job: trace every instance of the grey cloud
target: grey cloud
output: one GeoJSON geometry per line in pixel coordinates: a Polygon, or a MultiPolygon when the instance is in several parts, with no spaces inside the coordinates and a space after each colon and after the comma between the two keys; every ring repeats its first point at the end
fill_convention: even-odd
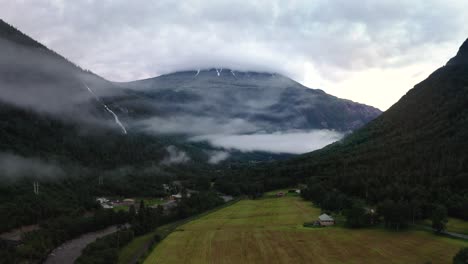
{"type": "Polygon", "coordinates": [[[172,133],[181,134],[195,135],[210,134],[214,133],[218,134],[229,133],[247,133],[259,130],[257,126],[245,120],[236,118],[227,120],[221,120],[217,118],[207,117],[183,116],[175,116],[173,117],[163,118],[159,117],[155,117],[143,120],[138,122],[138,126],[142,126],[147,132],[162,134],[168,134],[172,133]]]}
{"type": "Polygon", "coordinates": [[[162,165],[183,164],[188,162],[191,160],[187,153],[178,149],[174,146],[171,145],[166,148],[166,150],[168,154],[161,162],[162,165]]]}
{"type": "Polygon", "coordinates": [[[123,91],[112,86],[106,81],[92,74],[85,72],[53,53],[42,48],[26,46],[0,38],[0,102],[26,109],[31,109],[37,112],[52,115],[57,118],[71,119],[77,122],[85,122],[105,126],[114,127],[114,118],[100,100],[96,96],[103,97],[111,95],[121,95],[123,91]],[[93,94],[88,91],[87,86],[93,89],[93,94]]]}
{"type": "Polygon", "coordinates": [[[209,154],[209,158],[208,163],[213,164],[217,164],[225,160],[230,156],[229,152],[223,151],[211,151],[209,154]]]}
{"type": "Polygon", "coordinates": [[[209,135],[197,136],[190,139],[193,141],[206,141],[214,146],[229,149],[235,149],[246,152],[257,151],[262,151],[276,153],[281,153],[300,154],[316,150],[341,139],[345,134],[330,130],[311,130],[309,131],[299,131],[281,132],[269,134],[235,135],[209,135]]]}
{"type": "Polygon", "coordinates": [[[462,1],[398,1],[388,0],[378,1],[366,0],[356,3],[348,0],[284,1],[273,1],[261,0],[244,2],[232,1],[122,1],[16,1],[0,0],[2,17],[84,66],[113,80],[127,80],[152,76],[179,70],[213,67],[222,67],[243,70],[262,70],[279,72],[300,80],[304,75],[304,63],[312,63],[326,79],[341,78],[337,72],[360,70],[370,67],[394,67],[415,60],[426,60],[429,47],[450,43],[455,48],[464,39],[468,29],[468,6],[462,1]]]}
{"type": "Polygon", "coordinates": [[[58,165],[53,162],[47,162],[35,157],[24,157],[8,153],[0,153],[0,177],[2,178],[6,177],[12,179],[20,177],[25,177],[42,178],[62,176],[64,175],[64,171],[58,165]]]}

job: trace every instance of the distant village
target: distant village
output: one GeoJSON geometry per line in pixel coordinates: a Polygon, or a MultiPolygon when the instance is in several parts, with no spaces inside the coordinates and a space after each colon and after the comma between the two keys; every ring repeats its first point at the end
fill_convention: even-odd
{"type": "MultiPolygon", "coordinates": [[[[156,208],[160,205],[163,209],[163,213],[167,213],[173,208],[177,206],[179,200],[180,200],[184,197],[190,198],[193,195],[198,193],[198,191],[184,188],[179,181],[174,181],[171,185],[167,184],[163,184],[164,191],[169,194],[165,197],[147,199],[145,198],[123,198],[123,199],[107,197],[99,197],[95,200],[100,204],[102,208],[106,209],[123,210],[128,210],[133,204],[136,208],[141,200],[145,201],[145,205],[151,208],[156,208]]],[[[232,196],[219,193],[218,192],[218,196],[226,202],[233,200],[232,196]]]]}

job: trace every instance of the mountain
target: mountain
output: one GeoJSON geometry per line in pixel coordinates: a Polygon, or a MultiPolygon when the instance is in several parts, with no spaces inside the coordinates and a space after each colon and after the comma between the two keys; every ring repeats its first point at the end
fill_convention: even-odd
{"type": "Polygon", "coordinates": [[[468,66],[468,40],[463,44],[455,57],[413,88],[388,110],[371,122],[338,142],[280,165],[290,175],[309,180],[310,197],[318,198],[312,192],[318,195],[337,192],[348,196],[361,198],[370,204],[378,204],[386,200],[411,204],[420,204],[421,213],[427,214],[433,204],[445,204],[451,215],[468,219],[468,66]]]}
{"type": "Polygon", "coordinates": [[[346,132],[359,128],[380,114],[378,109],[331,96],[320,90],[308,88],[284,76],[277,74],[253,72],[242,72],[225,69],[210,69],[205,70],[178,72],[149,79],[126,83],[117,83],[119,87],[131,89],[134,96],[118,98],[114,101],[122,107],[129,110],[132,119],[141,119],[140,125],[152,127],[154,123],[158,123],[157,132],[177,132],[198,134],[209,133],[240,133],[271,132],[294,130],[328,129],[346,132]],[[186,126],[180,128],[176,125],[167,125],[175,122],[182,123],[186,126]],[[204,127],[196,126],[202,123],[204,127]]]}
{"type": "MultiPolygon", "coordinates": [[[[191,141],[192,137],[209,134],[224,134],[228,135],[283,132],[295,130],[326,129],[347,132],[361,126],[376,117],[381,112],[375,108],[330,96],[320,90],[309,89],[290,79],[277,74],[232,71],[219,69],[179,72],[150,79],[126,83],[112,83],[93,73],[81,68],[4,22],[0,20],[0,103],[5,116],[13,116],[7,112],[28,111],[31,115],[25,114],[25,120],[12,122],[5,118],[3,130],[8,132],[0,143],[7,150],[16,151],[21,147],[22,154],[33,154],[42,151],[40,146],[45,137],[34,143],[24,134],[30,131],[43,135],[39,130],[40,125],[27,129],[32,125],[31,120],[55,120],[65,126],[75,128],[54,134],[49,131],[49,142],[43,144],[45,149],[59,149],[68,156],[77,148],[60,144],[63,133],[76,132],[76,137],[87,141],[86,135],[98,138],[107,137],[105,142],[113,142],[106,133],[130,135],[117,141],[124,145],[132,138],[145,137],[162,144],[163,148],[175,144],[182,148],[194,150],[199,148],[196,160],[210,160],[212,153],[219,153],[221,146],[210,146],[209,142],[191,141]],[[27,145],[36,145],[29,151],[27,145]],[[19,142],[14,145],[9,142],[19,142]]],[[[250,156],[265,160],[280,156],[269,153],[247,154],[231,149],[229,155],[230,159],[246,161],[250,156]]],[[[134,162],[123,153],[124,158],[115,160],[127,160],[127,165],[134,162]]],[[[94,163],[99,163],[98,159],[89,157],[94,163]]],[[[47,157],[56,155],[49,152],[47,157]]]]}
{"type": "Polygon", "coordinates": [[[348,131],[365,123],[381,113],[376,109],[327,95],[321,91],[309,89],[283,76],[261,73],[247,73],[215,70],[175,73],[151,79],[127,83],[114,83],[79,67],[6,23],[0,20],[0,179],[0,230],[6,230],[21,225],[32,224],[48,218],[92,208],[95,204],[94,197],[102,195],[151,196],[165,195],[161,185],[176,180],[189,180],[189,187],[196,186],[198,178],[208,183],[220,177],[224,168],[241,164],[283,159],[291,155],[257,151],[243,151],[214,146],[203,140],[193,140],[194,136],[208,133],[223,134],[263,133],[299,129],[332,129],[348,131]],[[33,182],[41,185],[40,197],[33,192],[33,182]]]}
{"type": "Polygon", "coordinates": [[[86,88],[84,84],[86,81],[90,85],[97,88],[95,93],[100,94],[110,88],[111,84],[100,77],[82,69],[4,22],[0,20],[0,102],[11,106],[34,110],[35,112],[49,114],[68,120],[82,121],[89,123],[106,117],[105,111],[102,106],[86,88]]]}

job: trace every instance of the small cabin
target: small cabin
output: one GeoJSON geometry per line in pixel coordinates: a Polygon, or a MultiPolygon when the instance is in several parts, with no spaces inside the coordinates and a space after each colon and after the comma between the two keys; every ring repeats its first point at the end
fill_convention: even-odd
{"type": "Polygon", "coordinates": [[[327,214],[323,214],[318,217],[319,218],[318,221],[321,227],[322,226],[330,226],[335,224],[335,220],[330,216],[327,214]]]}
{"type": "Polygon", "coordinates": [[[284,192],[279,192],[275,194],[277,195],[275,196],[279,197],[283,197],[285,195],[284,192]]]}

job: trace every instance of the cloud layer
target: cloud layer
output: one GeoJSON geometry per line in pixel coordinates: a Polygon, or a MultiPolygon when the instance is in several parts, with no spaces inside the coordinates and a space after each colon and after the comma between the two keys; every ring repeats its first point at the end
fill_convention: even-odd
{"type": "Polygon", "coordinates": [[[0,152],[0,179],[8,178],[12,179],[20,177],[27,177],[44,178],[60,176],[64,176],[64,171],[57,164],[49,162],[44,161],[38,158],[32,157],[24,157],[16,155],[9,153],[4,153],[0,152]]]}
{"type": "Polygon", "coordinates": [[[254,151],[262,151],[276,153],[281,153],[300,154],[312,151],[323,147],[336,141],[341,139],[344,135],[335,131],[327,130],[312,130],[310,131],[303,131],[281,132],[270,134],[235,135],[208,135],[193,137],[192,141],[207,141],[215,146],[227,149],[236,149],[247,152],[254,151]]]}
{"type": "MultiPolygon", "coordinates": [[[[392,102],[380,101],[379,95],[386,92],[371,93],[371,97],[362,95],[372,89],[382,90],[370,83],[364,90],[354,82],[341,83],[345,80],[354,80],[354,75],[370,69],[378,70],[399,69],[421,63],[421,68],[415,71],[428,73],[428,69],[447,60],[468,35],[468,6],[464,1],[446,0],[431,0],[425,1],[363,0],[358,3],[346,0],[307,0],[300,1],[260,0],[244,2],[232,1],[171,1],[167,0],[155,1],[136,0],[132,1],[74,1],[56,0],[42,1],[28,0],[18,1],[0,0],[0,16],[74,61],[112,80],[130,80],[158,75],[179,70],[216,67],[226,67],[242,70],[262,70],[280,72],[315,87],[327,89],[332,93],[358,99],[385,109],[392,102]],[[317,87],[322,85],[346,87],[346,92],[329,87],[317,87]]],[[[413,83],[402,83],[405,87],[390,99],[398,99],[413,83]]],[[[397,73],[414,75],[413,71],[397,73]]]]}
{"type": "Polygon", "coordinates": [[[171,145],[166,148],[166,150],[168,154],[161,162],[162,165],[183,164],[188,162],[191,160],[187,153],[178,149],[174,146],[171,145]]]}

